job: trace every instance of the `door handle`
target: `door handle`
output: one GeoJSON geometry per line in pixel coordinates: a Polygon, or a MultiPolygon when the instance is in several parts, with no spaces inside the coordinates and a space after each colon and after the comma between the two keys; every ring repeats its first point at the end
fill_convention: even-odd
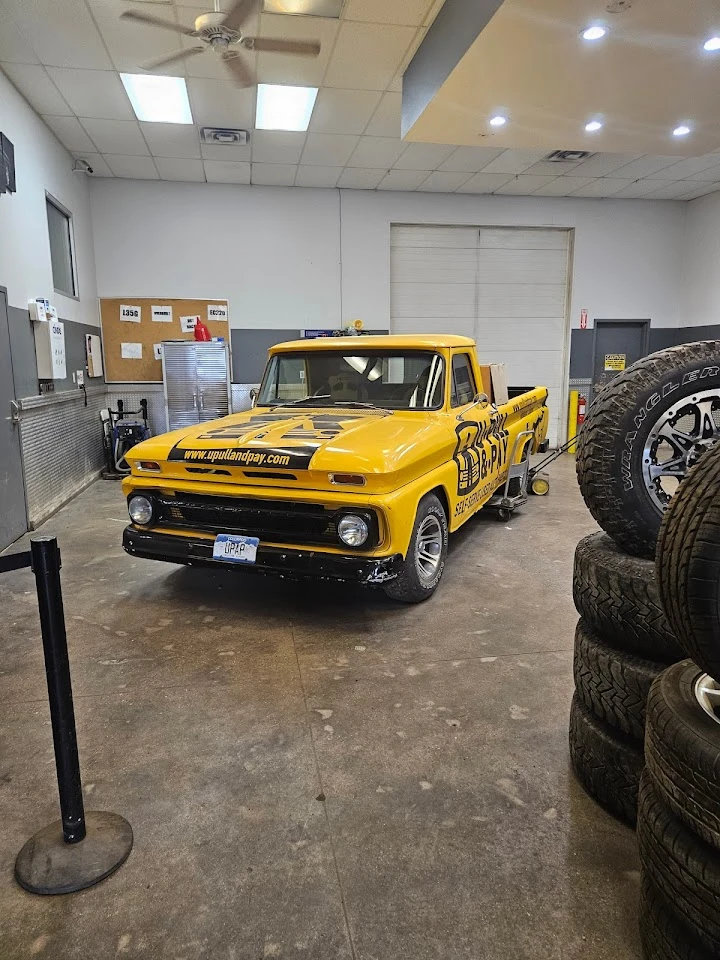
{"type": "Polygon", "coordinates": [[[202,390],[200,390],[199,393],[199,403],[200,411],[204,413],[204,394],[202,390]]]}
{"type": "Polygon", "coordinates": [[[193,393],[193,405],[196,410],[198,409],[198,398],[196,393],[193,393]]]}

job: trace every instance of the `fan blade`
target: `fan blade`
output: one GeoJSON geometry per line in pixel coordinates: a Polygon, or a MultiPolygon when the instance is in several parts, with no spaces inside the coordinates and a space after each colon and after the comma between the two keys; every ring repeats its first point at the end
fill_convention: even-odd
{"type": "Polygon", "coordinates": [[[231,53],[222,56],[223,61],[232,74],[237,85],[241,87],[248,87],[254,84],[254,79],[249,68],[243,59],[236,54],[231,53]]]}
{"type": "Polygon", "coordinates": [[[256,4],[257,0],[237,0],[227,14],[222,24],[231,30],[240,31],[242,26],[248,18],[256,4]]]}
{"type": "Polygon", "coordinates": [[[194,30],[171,21],[149,15],[133,10],[128,10],[121,13],[121,18],[133,20],[164,28],[174,32],[189,36],[195,36],[196,34],[194,30]]]}
{"type": "Polygon", "coordinates": [[[320,41],[291,41],[278,38],[266,38],[262,37],[252,38],[243,38],[242,45],[258,52],[272,52],[317,57],[321,49],[320,41]]]}
{"type": "Polygon", "coordinates": [[[170,54],[165,56],[141,65],[141,69],[145,71],[152,71],[160,67],[204,52],[206,48],[203,46],[198,46],[170,54]]]}

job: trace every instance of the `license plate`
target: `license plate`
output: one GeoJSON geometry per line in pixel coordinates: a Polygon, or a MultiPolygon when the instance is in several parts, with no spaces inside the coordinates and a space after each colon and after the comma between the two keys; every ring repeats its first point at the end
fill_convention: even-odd
{"type": "Polygon", "coordinates": [[[236,563],[252,564],[256,562],[257,549],[259,545],[259,539],[252,537],[221,534],[216,536],[213,551],[213,559],[236,563]]]}

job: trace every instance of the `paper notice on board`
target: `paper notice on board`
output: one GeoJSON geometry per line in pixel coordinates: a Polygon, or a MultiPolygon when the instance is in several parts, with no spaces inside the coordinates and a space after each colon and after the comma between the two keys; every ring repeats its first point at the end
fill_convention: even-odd
{"type": "Polygon", "coordinates": [[[208,321],[227,321],[228,317],[228,308],[226,304],[208,304],[207,311],[207,317],[208,321]]]}
{"type": "Polygon", "coordinates": [[[153,345],[154,357],[157,361],[162,359],[162,343],[157,343],[153,345]]]}
{"type": "Polygon", "coordinates": [[[173,318],[173,309],[171,305],[151,305],[151,320],[155,322],[172,322],[173,318]]]}
{"type": "Polygon", "coordinates": [[[125,321],[139,323],[141,322],[141,306],[137,305],[120,304],[120,320],[125,321]]]}
{"type": "Polygon", "coordinates": [[[142,343],[121,343],[121,359],[142,359],[142,343]]]}
{"type": "Polygon", "coordinates": [[[190,333],[194,332],[195,326],[200,319],[199,315],[195,315],[191,316],[186,316],[180,317],[181,329],[183,333],[190,333]]]}

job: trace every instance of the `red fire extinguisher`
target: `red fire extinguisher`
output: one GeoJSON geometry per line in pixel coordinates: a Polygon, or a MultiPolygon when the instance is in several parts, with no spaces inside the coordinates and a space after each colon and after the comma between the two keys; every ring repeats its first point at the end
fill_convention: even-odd
{"type": "Polygon", "coordinates": [[[587,398],[581,394],[578,399],[577,423],[579,428],[583,424],[586,416],[587,402],[587,398]]]}

